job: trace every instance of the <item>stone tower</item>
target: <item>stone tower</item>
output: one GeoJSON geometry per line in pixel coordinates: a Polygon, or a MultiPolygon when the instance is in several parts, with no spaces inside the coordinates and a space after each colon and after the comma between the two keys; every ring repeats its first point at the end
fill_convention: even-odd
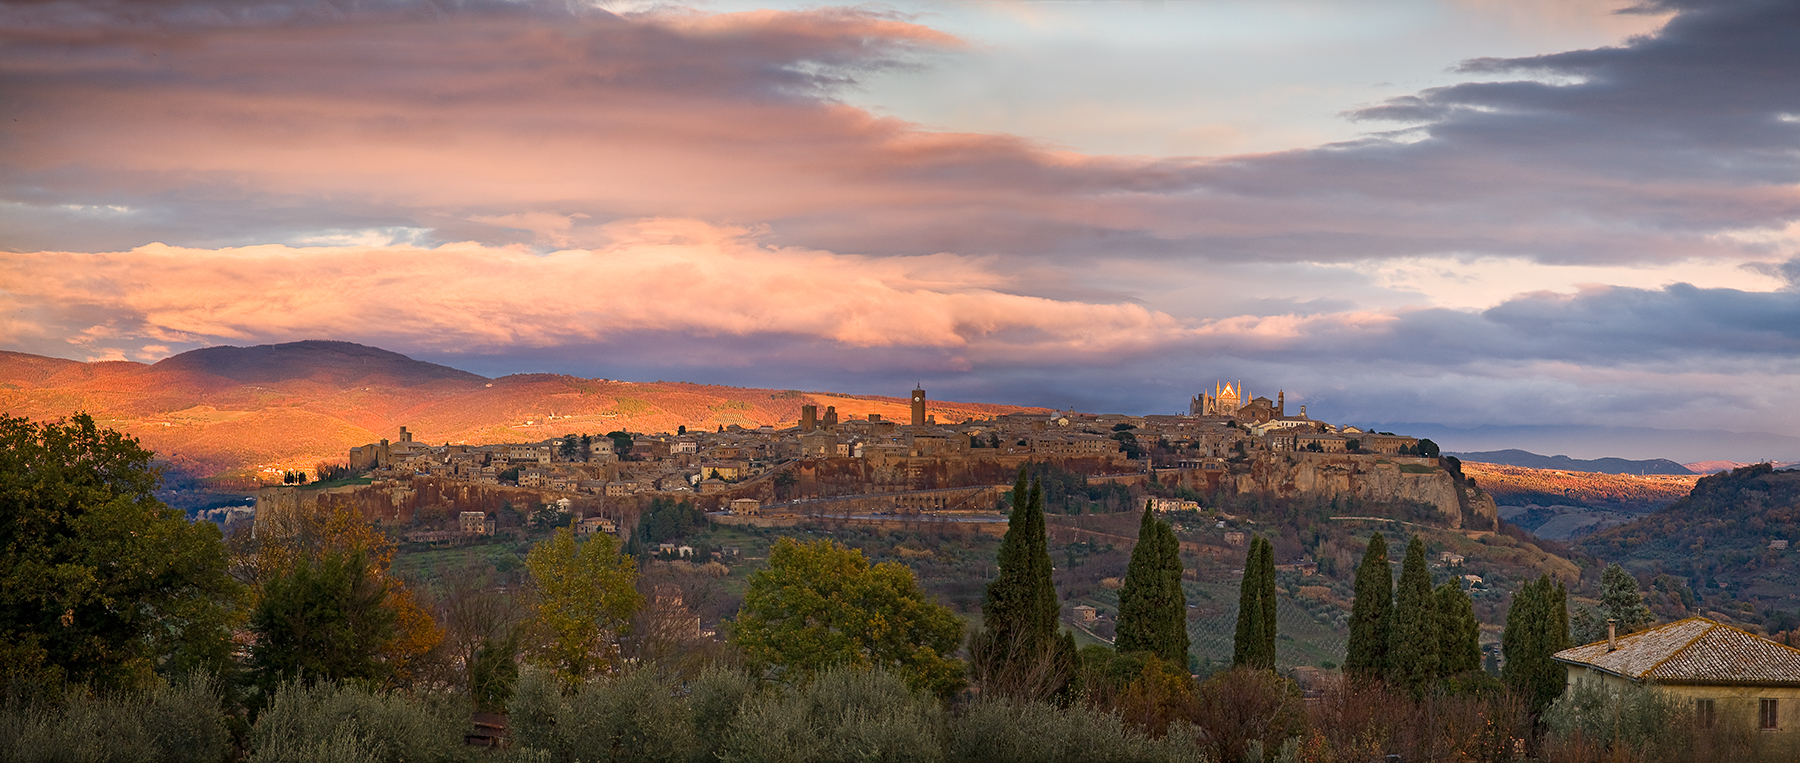
{"type": "Polygon", "coordinates": [[[815,404],[802,405],[799,426],[800,433],[813,432],[817,427],[817,418],[818,410],[815,404]]]}
{"type": "Polygon", "coordinates": [[[926,425],[926,392],[921,388],[916,388],[912,391],[911,404],[911,426],[922,427],[926,425]]]}

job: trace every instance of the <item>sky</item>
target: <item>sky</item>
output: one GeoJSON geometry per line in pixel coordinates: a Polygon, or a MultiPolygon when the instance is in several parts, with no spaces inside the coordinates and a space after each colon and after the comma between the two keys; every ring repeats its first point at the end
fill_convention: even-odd
{"type": "Polygon", "coordinates": [[[1192,394],[1228,379],[1334,422],[1636,432],[1562,451],[1578,456],[1759,457],[1643,439],[1644,429],[1795,433],[1800,413],[1800,6],[1790,2],[1561,0],[1126,1],[918,0],[880,4],[334,0],[54,0],[0,4],[0,349],[76,359],[152,361],[196,347],[329,339],[361,342],[490,376],[524,371],[889,395],[923,384],[933,397],[1141,414],[1182,412],[1192,394]]]}

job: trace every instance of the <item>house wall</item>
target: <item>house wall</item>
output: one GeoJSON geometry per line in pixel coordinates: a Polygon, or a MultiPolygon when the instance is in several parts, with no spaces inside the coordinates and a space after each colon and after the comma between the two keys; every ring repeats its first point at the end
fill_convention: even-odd
{"type": "MultiPolygon", "coordinates": [[[[1716,716],[1723,718],[1738,717],[1753,725],[1758,721],[1759,699],[1776,699],[1780,701],[1778,708],[1778,732],[1786,734],[1800,732],[1800,686],[1751,686],[1697,685],[1658,683],[1654,687],[1688,703],[1698,699],[1714,699],[1716,716]]],[[[1567,675],[1567,691],[1571,691],[1578,681],[1598,681],[1607,687],[1616,691],[1636,683],[1620,677],[1584,667],[1565,664],[1567,675]]]]}

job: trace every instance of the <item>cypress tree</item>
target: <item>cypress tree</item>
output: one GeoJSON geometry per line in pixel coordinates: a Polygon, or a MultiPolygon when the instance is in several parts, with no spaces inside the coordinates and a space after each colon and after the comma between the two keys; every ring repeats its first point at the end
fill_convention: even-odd
{"type": "MultiPolygon", "coordinates": [[[[989,675],[1005,675],[1029,670],[1030,665],[1044,659],[1067,662],[1062,669],[1072,672],[1074,655],[1072,638],[1057,639],[1059,608],[1052,578],[1052,566],[1047,547],[1041,483],[1033,481],[1027,489],[1027,470],[1021,466],[1012,496],[1012,512],[998,553],[996,578],[986,589],[983,602],[984,630],[974,635],[971,651],[982,655],[989,675]]],[[[1055,690],[1060,691],[1063,683],[1057,683],[1055,690]]]]}
{"type": "Polygon", "coordinates": [[[1385,539],[1380,533],[1373,533],[1357,570],[1345,666],[1345,673],[1356,678],[1380,678],[1386,675],[1388,668],[1388,647],[1393,609],[1393,583],[1387,555],[1385,539]]]}
{"type": "Polygon", "coordinates": [[[1259,668],[1272,669],[1275,663],[1274,645],[1276,638],[1275,603],[1272,543],[1257,535],[1252,541],[1247,554],[1244,575],[1240,587],[1240,598],[1237,627],[1234,642],[1233,664],[1259,668]]]}
{"type": "Polygon", "coordinates": [[[1188,664],[1190,641],[1187,628],[1187,604],[1182,582],[1183,567],[1180,554],[1180,544],[1172,526],[1167,523],[1159,522],[1163,566],[1162,583],[1166,592],[1164,597],[1169,603],[1161,613],[1165,620],[1165,639],[1159,654],[1184,670],[1188,664]]]}
{"type": "Polygon", "coordinates": [[[1525,584],[1515,593],[1509,606],[1502,634],[1502,649],[1505,660],[1502,670],[1502,680],[1521,696],[1532,696],[1531,684],[1536,671],[1534,664],[1541,651],[1539,644],[1543,630],[1541,623],[1547,610],[1540,598],[1538,582],[1532,581],[1525,584]]]}
{"type": "Polygon", "coordinates": [[[1139,651],[1157,651],[1160,624],[1155,616],[1161,586],[1158,574],[1162,565],[1160,560],[1159,523],[1147,504],[1141,520],[1137,543],[1132,552],[1123,584],[1119,591],[1118,624],[1114,647],[1121,653],[1139,651]]]}
{"type": "Polygon", "coordinates": [[[1260,537],[1253,537],[1248,549],[1243,574],[1240,585],[1240,595],[1234,639],[1233,666],[1245,665],[1256,666],[1259,661],[1260,646],[1262,642],[1262,607],[1260,601],[1261,588],[1256,579],[1259,575],[1260,537]]]}
{"type": "Polygon", "coordinates": [[[1565,691],[1567,682],[1566,670],[1552,659],[1554,654],[1570,647],[1568,606],[1566,586],[1558,579],[1553,588],[1547,575],[1543,579],[1543,595],[1548,615],[1543,622],[1543,630],[1538,641],[1543,652],[1540,672],[1536,680],[1537,697],[1542,707],[1546,707],[1565,691]]]}
{"type": "Polygon", "coordinates": [[[1129,563],[1124,584],[1119,593],[1118,634],[1114,645],[1119,652],[1147,651],[1175,664],[1185,666],[1189,643],[1186,629],[1185,594],[1180,585],[1181,567],[1178,541],[1171,526],[1158,520],[1147,505],[1140,527],[1139,538],[1129,563]]]}
{"type": "Polygon", "coordinates": [[[1566,680],[1563,670],[1550,656],[1568,647],[1566,588],[1546,575],[1526,585],[1515,595],[1502,636],[1502,646],[1507,660],[1502,672],[1504,682],[1526,700],[1534,713],[1541,712],[1564,691],[1566,680]]]}
{"type": "Polygon", "coordinates": [[[1404,687],[1419,697],[1439,673],[1439,642],[1437,607],[1426,562],[1423,541],[1416,533],[1409,542],[1397,591],[1389,642],[1389,678],[1397,686],[1404,687]]]}
{"type": "Polygon", "coordinates": [[[1278,632],[1276,586],[1274,563],[1274,553],[1272,541],[1262,537],[1262,550],[1258,583],[1260,587],[1259,600],[1263,610],[1261,620],[1263,642],[1259,653],[1262,666],[1271,669],[1275,668],[1277,632],[1278,632]]]}
{"type": "Polygon", "coordinates": [[[1455,579],[1438,586],[1435,593],[1440,635],[1439,660],[1439,672],[1446,677],[1481,669],[1481,656],[1479,642],[1479,625],[1473,610],[1472,600],[1455,579]]]}

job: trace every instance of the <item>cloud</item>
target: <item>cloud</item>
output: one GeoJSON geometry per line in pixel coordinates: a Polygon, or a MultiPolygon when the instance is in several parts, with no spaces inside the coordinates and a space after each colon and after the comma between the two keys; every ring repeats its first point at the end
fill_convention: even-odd
{"type": "Polygon", "coordinates": [[[205,344],[251,344],[319,338],[356,340],[492,374],[541,369],[614,378],[655,378],[879,392],[898,378],[929,379],[937,388],[976,399],[1134,411],[1176,410],[1192,385],[1214,378],[1253,379],[1253,389],[1281,388],[1365,420],[1417,420],[1420,405],[1437,410],[1437,420],[1490,423],[1599,420],[1650,410],[1714,427],[1719,417],[1800,425],[1776,393],[1800,392],[1800,293],[1672,285],[1660,288],[1588,287],[1572,293],[1524,293],[1482,311],[1435,308],[1360,309],[1332,304],[1290,303],[1285,312],[1184,319],[1138,305],[1011,294],[1019,279],[989,256],[870,257],[767,244],[756,231],[675,219],[646,219],[605,225],[606,245],[538,254],[527,248],[480,245],[188,248],[153,245],[119,253],[32,253],[0,259],[0,344],[45,354],[104,359],[147,359],[205,344]]]}
{"type": "Polygon", "coordinates": [[[13,250],[117,251],[155,240],[193,247],[301,242],[359,231],[429,231],[420,244],[466,241],[557,248],[595,245],[609,222],[662,216],[766,227],[771,242],[878,256],[953,253],[1084,264],[1127,257],[1237,262],[1349,262],[1397,257],[1491,255],[1558,263],[1624,264],[1709,258],[1768,259],[1772,245],[1740,234],[1784,228],[1800,216],[1795,160],[1797,64],[1780,43],[1800,31],[1800,22],[1780,3],[1686,8],[1659,33],[1612,48],[1466,64],[1470,77],[1530,75],[1515,81],[1472,81],[1371,106],[1356,117],[1423,121],[1409,138],[1378,134],[1349,144],[1219,159],[1082,156],[1007,135],[936,132],[845,105],[836,97],[870,73],[927,65],[969,44],[905,16],[858,7],[720,14],[674,9],[624,15],[548,2],[440,5],[394,1],[350,8],[312,3],[126,5],[107,2],[13,5],[0,13],[0,75],[21,119],[1,124],[0,217],[13,250]]]}
{"type": "Polygon", "coordinates": [[[491,352],[514,347],[541,348],[600,341],[633,333],[666,332],[704,336],[797,336],[849,348],[919,347],[1004,355],[1043,352],[1069,356],[1149,346],[1182,330],[1173,319],[1138,306],[1082,303],[1003,293],[1009,280],[981,259],[946,255],[878,259],[758,244],[749,232],[686,220],[654,219],[606,225],[607,247],[536,254],[522,248],[453,244],[428,249],[408,246],[295,248],[275,245],[209,250],[152,245],[113,254],[37,253],[0,260],[0,302],[11,315],[40,316],[35,326],[14,326],[0,341],[17,344],[29,337],[71,336],[71,343],[116,354],[129,342],[184,343],[260,342],[332,336],[444,352],[491,352]]]}

